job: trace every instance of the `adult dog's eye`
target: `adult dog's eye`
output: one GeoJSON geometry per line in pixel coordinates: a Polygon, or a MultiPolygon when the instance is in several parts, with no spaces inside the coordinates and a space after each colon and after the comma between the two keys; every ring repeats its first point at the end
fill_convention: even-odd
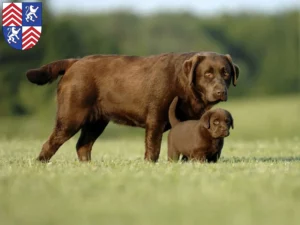
{"type": "Polygon", "coordinates": [[[208,72],[204,74],[206,75],[205,76],[208,78],[210,78],[210,79],[214,77],[214,74],[213,74],[209,72],[208,72]]]}
{"type": "Polygon", "coordinates": [[[221,73],[225,80],[229,78],[230,76],[225,67],[224,66],[221,70],[221,73]]]}
{"type": "Polygon", "coordinates": [[[216,125],[220,124],[219,123],[218,119],[217,121],[216,119],[213,123],[216,125]]]}
{"type": "Polygon", "coordinates": [[[229,74],[226,70],[224,70],[223,75],[224,78],[227,79],[228,79],[230,75],[229,74]]]}

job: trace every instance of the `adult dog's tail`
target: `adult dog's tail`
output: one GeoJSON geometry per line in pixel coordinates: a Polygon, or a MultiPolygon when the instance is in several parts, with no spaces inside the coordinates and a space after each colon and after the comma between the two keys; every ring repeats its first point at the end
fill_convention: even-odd
{"type": "Polygon", "coordinates": [[[176,108],[178,101],[178,97],[175,97],[172,102],[169,108],[168,115],[169,115],[169,119],[171,126],[172,127],[173,127],[179,123],[181,122],[176,118],[176,108]]]}
{"type": "Polygon", "coordinates": [[[58,78],[58,76],[65,74],[65,73],[74,63],[78,61],[78,59],[65,59],[63,60],[59,60],[43,66],[37,69],[33,69],[26,71],[26,75],[29,81],[38,85],[43,85],[47,83],[51,83],[52,82],[58,78]]]}

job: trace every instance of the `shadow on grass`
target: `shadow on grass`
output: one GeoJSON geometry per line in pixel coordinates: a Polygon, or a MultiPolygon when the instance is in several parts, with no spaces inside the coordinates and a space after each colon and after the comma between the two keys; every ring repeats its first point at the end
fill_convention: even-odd
{"type": "Polygon", "coordinates": [[[291,156],[293,157],[240,157],[224,158],[220,160],[221,162],[228,163],[241,163],[258,162],[300,162],[300,156],[294,156],[296,157],[291,156]]]}

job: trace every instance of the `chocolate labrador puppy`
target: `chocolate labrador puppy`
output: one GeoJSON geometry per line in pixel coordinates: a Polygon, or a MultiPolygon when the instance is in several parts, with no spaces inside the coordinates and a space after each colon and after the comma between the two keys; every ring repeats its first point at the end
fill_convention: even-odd
{"type": "Polygon", "coordinates": [[[151,161],[157,161],[159,157],[161,141],[163,132],[169,129],[168,112],[169,106],[175,96],[179,96],[177,113],[180,120],[197,119],[207,110],[219,102],[227,100],[227,94],[231,81],[235,87],[239,74],[239,67],[232,62],[231,56],[208,52],[192,53],[171,53],[145,57],[110,55],[93,55],[84,57],[80,59],[66,59],[50,63],[39,68],[27,71],[27,77],[30,82],[41,85],[53,82],[59,76],[63,75],[58,85],[57,92],[57,101],[58,107],[55,128],[47,141],[43,146],[37,160],[48,161],[56,152],[60,146],[80,130],[81,134],[76,146],[79,161],[91,161],[91,151],[94,143],[104,130],[108,123],[112,121],[116,123],[146,128],[145,146],[146,144],[145,159],[151,161]]]}
{"type": "Polygon", "coordinates": [[[190,160],[195,160],[203,162],[217,162],[221,154],[224,142],[224,137],[229,136],[229,130],[231,126],[233,129],[233,119],[230,113],[223,109],[213,109],[204,113],[200,120],[191,120],[180,122],[176,117],[175,113],[178,97],[176,97],[171,104],[169,111],[169,118],[172,128],[169,133],[168,138],[168,161],[178,161],[180,156],[183,155],[185,161],[190,160]]]}

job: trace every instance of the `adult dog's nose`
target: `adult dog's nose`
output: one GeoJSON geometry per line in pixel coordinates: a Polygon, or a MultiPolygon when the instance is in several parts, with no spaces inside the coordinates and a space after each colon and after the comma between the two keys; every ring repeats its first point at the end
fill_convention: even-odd
{"type": "Polygon", "coordinates": [[[223,101],[227,101],[227,91],[225,90],[218,90],[216,93],[220,100],[221,99],[223,101]]]}

